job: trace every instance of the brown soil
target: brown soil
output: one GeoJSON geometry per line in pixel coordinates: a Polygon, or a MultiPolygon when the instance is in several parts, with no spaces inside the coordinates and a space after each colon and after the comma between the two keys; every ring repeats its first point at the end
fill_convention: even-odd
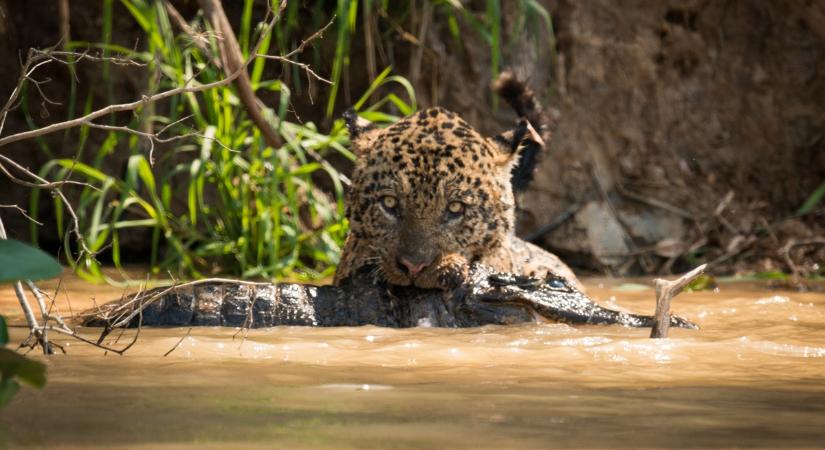
{"type": "Polygon", "coordinates": [[[825,237],[824,211],[797,218],[790,217],[825,178],[825,4],[818,2],[630,2],[560,2],[557,10],[560,70],[558,107],[562,113],[551,157],[545,160],[532,195],[525,200],[525,208],[532,213],[527,230],[549,222],[571,203],[582,205],[575,218],[542,238],[542,243],[621,273],[640,269],[646,272],[668,270],[674,261],[681,268],[698,260],[713,262],[715,272],[783,270],[813,272],[825,261],[825,248],[814,241],[825,237]],[[592,220],[593,216],[619,223],[615,235],[592,220]],[[602,255],[617,247],[635,256],[611,258],[602,255]],[[784,250],[795,241],[812,244],[784,250]]]}
{"type": "MultiPolygon", "coordinates": [[[[578,269],[623,274],[681,271],[698,262],[711,262],[713,273],[778,270],[806,274],[821,272],[825,263],[825,205],[802,217],[794,213],[825,178],[825,5],[821,2],[685,1],[547,1],[543,2],[554,20],[555,46],[549,33],[537,42],[526,35],[507,35],[503,59],[541,94],[555,121],[553,142],[538,169],[532,189],[522,198],[521,233],[559,254],[578,269]]],[[[349,83],[340,102],[341,111],[368,83],[367,54],[374,53],[379,70],[390,63],[415,84],[421,106],[439,104],[459,112],[487,133],[496,133],[512,124],[513,114],[503,108],[492,110],[488,87],[491,79],[489,48],[471,28],[463,29],[463,42],[453,41],[436,7],[423,7],[399,23],[373,16],[375,31],[389,37],[370,47],[360,33],[354,38],[349,83]]],[[[17,62],[19,49],[50,46],[58,40],[56,6],[0,0],[0,58],[17,62]]],[[[72,32],[74,39],[100,40],[98,2],[72,0],[72,32]]],[[[122,10],[114,39],[130,47],[141,33],[122,10]]],[[[33,168],[46,159],[29,143],[4,148],[2,153],[22,158],[33,168]]],[[[0,203],[27,204],[29,195],[0,178],[0,203]]],[[[117,95],[132,98],[144,83],[141,75],[121,73],[117,95]]],[[[0,65],[0,94],[4,99],[17,76],[15,63],[0,65]]],[[[307,101],[294,104],[302,119],[323,122],[318,105],[307,101]]],[[[8,211],[0,212],[14,234],[25,237],[27,222],[8,211]]],[[[93,67],[81,71],[81,89],[92,88],[100,73],[93,67]]],[[[4,134],[26,127],[20,115],[11,117],[4,134]]],[[[68,85],[67,74],[55,70],[52,90],[68,85]]],[[[504,30],[514,30],[517,12],[508,9],[504,30]]],[[[50,107],[47,122],[66,115],[60,107],[50,107]]],[[[483,11],[485,2],[464,2],[469,11],[483,11]]],[[[323,53],[330,52],[335,37],[328,38],[323,53]]],[[[59,150],[62,135],[49,139],[59,150]]],[[[190,16],[193,8],[187,2],[181,10],[190,16]]],[[[123,164],[114,156],[111,168],[123,164]]],[[[105,92],[95,102],[106,102],[105,92]]],[[[519,3],[504,1],[505,8],[519,3]]]]}

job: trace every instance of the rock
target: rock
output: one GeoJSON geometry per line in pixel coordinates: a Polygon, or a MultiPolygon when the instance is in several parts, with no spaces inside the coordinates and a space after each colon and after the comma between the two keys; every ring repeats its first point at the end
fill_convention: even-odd
{"type": "Polygon", "coordinates": [[[593,254],[602,264],[612,267],[617,267],[627,260],[627,256],[622,256],[630,253],[630,248],[626,234],[621,225],[604,202],[589,202],[576,215],[576,222],[586,229],[588,241],[593,254]]]}

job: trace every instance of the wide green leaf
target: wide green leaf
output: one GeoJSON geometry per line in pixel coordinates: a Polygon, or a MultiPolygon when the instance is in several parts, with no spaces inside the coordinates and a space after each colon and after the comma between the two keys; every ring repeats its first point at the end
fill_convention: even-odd
{"type": "Polygon", "coordinates": [[[2,316],[0,316],[0,347],[6,345],[9,341],[9,337],[7,325],[5,318],[2,316]]]}
{"type": "Polygon", "coordinates": [[[14,380],[10,378],[2,378],[0,381],[0,407],[2,407],[9,403],[19,388],[19,384],[14,380]]]}
{"type": "Polygon", "coordinates": [[[39,249],[15,240],[0,240],[0,283],[21,280],[36,280],[57,277],[61,272],[61,267],[54,258],[39,249]]]}
{"type": "Polygon", "coordinates": [[[15,378],[32,386],[38,388],[42,388],[46,382],[46,375],[45,377],[46,368],[44,364],[25,357],[11,350],[4,348],[0,348],[0,371],[3,379],[15,378]]]}

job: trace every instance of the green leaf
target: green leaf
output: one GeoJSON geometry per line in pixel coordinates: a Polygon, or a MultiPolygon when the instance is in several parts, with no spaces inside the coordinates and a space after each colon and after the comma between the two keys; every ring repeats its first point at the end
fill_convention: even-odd
{"type": "Polygon", "coordinates": [[[786,280],[790,278],[788,275],[780,271],[764,271],[762,272],[758,272],[753,275],[755,279],[764,280],[786,280]]]}
{"type": "Polygon", "coordinates": [[[823,181],[821,185],[816,189],[811,194],[802,205],[797,212],[797,214],[801,215],[809,213],[814,210],[817,205],[825,198],[825,181],[823,181]]]}
{"type": "Polygon", "coordinates": [[[3,379],[8,379],[14,377],[36,388],[42,388],[46,382],[45,371],[46,373],[46,366],[40,362],[29,359],[11,350],[4,348],[0,348],[0,371],[3,379]]]}
{"type": "Polygon", "coordinates": [[[9,337],[7,325],[5,318],[2,316],[0,316],[0,347],[5,346],[9,341],[9,337]]]}
{"type": "Polygon", "coordinates": [[[716,279],[712,275],[702,274],[689,284],[687,288],[688,291],[694,291],[711,290],[717,287],[716,279]]]}
{"type": "Polygon", "coordinates": [[[59,275],[62,271],[61,267],[55,259],[41,250],[15,240],[0,240],[0,283],[21,280],[33,280],[53,278],[59,275]]]}
{"type": "Polygon", "coordinates": [[[9,403],[19,388],[19,384],[11,378],[2,378],[0,381],[0,407],[2,407],[9,403]]]}

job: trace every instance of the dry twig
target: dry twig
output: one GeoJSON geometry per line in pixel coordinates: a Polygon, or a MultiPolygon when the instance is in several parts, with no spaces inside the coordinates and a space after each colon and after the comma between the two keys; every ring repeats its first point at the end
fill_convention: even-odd
{"type": "MultiPolygon", "coordinates": [[[[264,40],[259,39],[249,57],[223,79],[206,84],[190,85],[192,77],[181,86],[151,95],[145,95],[140,99],[132,102],[109,105],[77,118],[53,124],[33,130],[18,133],[0,138],[0,147],[19,141],[45,135],[86,124],[96,119],[113,113],[134,110],[144,105],[187,93],[196,93],[228,85],[245,73],[248,66],[254,59],[264,40]]],[[[37,52],[31,51],[29,59],[24,65],[21,77],[27,77],[40,65],[49,61],[30,57],[37,52]],[[39,61],[38,65],[32,66],[33,62],[39,61]]],[[[0,112],[0,130],[7,114],[19,95],[19,86],[23,84],[21,80],[5,107],[0,112]]],[[[276,14],[267,24],[262,33],[262,37],[269,34],[280,16],[276,14]]],[[[51,54],[55,53],[47,51],[40,53],[51,54]]]]}
{"type": "Polygon", "coordinates": [[[650,338],[666,338],[670,324],[670,316],[669,312],[670,308],[671,300],[677,295],[689,284],[705,271],[707,264],[703,264],[678,278],[672,281],[656,278],[654,282],[657,300],[654,325],[651,331],[650,338]]]}
{"type": "Polygon", "coordinates": [[[16,210],[30,221],[40,226],[44,225],[30,216],[26,210],[15,204],[10,204],[6,205],[4,204],[0,204],[0,208],[8,208],[16,210]]]}
{"type": "Polygon", "coordinates": [[[779,249],[779,253],[783,258],[790,269],[794,277],[798,279],[800,275],[799,267],[795,264],[791,255],[791,251],[796,247],[818,245],[825,245],[825,237],[817,237],[809,239],[789,239],[783,247],[779,249]]]}
{"type": "Polygon", "coordinates": [[[181,339],[168,351],[162,357],[166,357],[178,348],[186,338],[190,336],[192,330],[191,326],[185,335],[181,337],[181,339]]]}

